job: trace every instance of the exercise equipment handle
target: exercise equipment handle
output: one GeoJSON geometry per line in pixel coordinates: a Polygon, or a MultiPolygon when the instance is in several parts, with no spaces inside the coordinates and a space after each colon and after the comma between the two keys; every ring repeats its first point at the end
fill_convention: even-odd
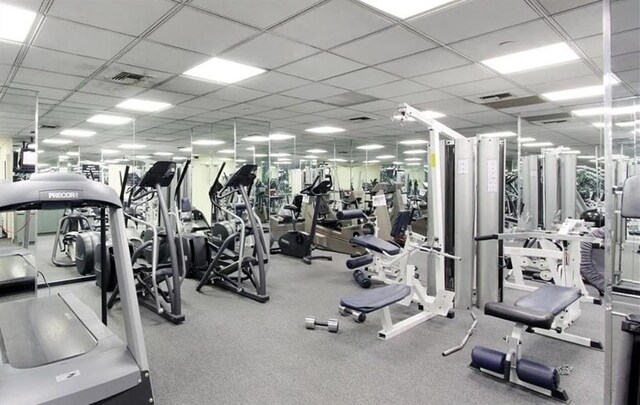
{"type": "Polygon", "coordinates": [[[486,241],[491,240],[498,239],[498,234],[492,234],[488,235],[484,235],[474,237],[475,241],[486,241]]]}

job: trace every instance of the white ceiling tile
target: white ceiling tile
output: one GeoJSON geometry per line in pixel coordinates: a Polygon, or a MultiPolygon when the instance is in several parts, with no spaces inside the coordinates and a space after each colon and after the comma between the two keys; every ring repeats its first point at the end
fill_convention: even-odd
{"type": "MultiPolygon", "coordinates": [[[[290,111],[283,109],[273,109],[275,110],[268,111],[261,113],[256,116],[259,119],[275,120],[279,120],[297,116],[298,113],[290,111]]],[[[273,121],[272,124],[273,126],[273,121]]]]}
{"type": "Polygon", "coordinates": [[[130,98],[140,93],[145,90],[143,87],[124,85],[109,81],[98,80],[94,79],[85,84],[80,90],[84,92],[123,98],[130,98]]]}
{"type": "Polygon", "coordinates": [[[399,96],[389,97],[390,101],[391,100],[397,103],[407,103],[416,107],[417,107],[426,103],[431,103],[436,101],[440,101],[449,99],[454,98],[454,96],[445,92],[437,90],[431,90],[427,91],[421,92],[399,96]]]}
{"type": "Polygon", "coordinates": [[[373,68],[367,68],[349,73],[326,80],[325,83],[351,90],[358,90],[364,88],[371,87],[386,83],[393,81],[397,81],[399,77],[390,74],[373,68]]]}
{"type": "Polygon", "coordinates": [[[217,99],[210,97],[205,96],[203,97],[199,97],[195,99],[184,102],[180,104],[181,106],[190,107],[209,110],[215,110],[230,106],[237,103],[236,101],[232,101],[217,99]]]}
{"type": "Polygon", "coordinates": [[[302,60],[293,63],[279,69],[279,71],[312,80],[322,80],[334,76],[345,73],[364,67],[363,65],[323,51],[322,53],[314,55],[302,60]]]}
{"type": "Polygon", "coordinates": [[[90,25],[135,36],[139,35],[176,4],[166,0],[134,0],[87,1],[67,0],[56,0],[49,11],[50,15],[90,25]]]}
{"type": "Polygon", "coordinates": [[[602,35],[596,35],[594,36],[580,39],[575,41],[576,45],[589,57],[597,57],[602,55],[603,49],[602,35]]]}
{"type": "Polygon", "coordinates": [[[4,83],[12,67],[11,65],[0,64],[0,83],[4,83]]]}
{"type": "Polygon", "coordinates": [[[74,94],[70,96],[67,100],[72,103],[78,103],[83,104],[94,105],[99,107],[108,108],[112,107],[122,101],[122,99],[114,97],[111,97],[95,94],[79,92],[75,92],[74,94]]]}
{"type": "Polygon", "coordinates": [[[470,113],[460,117],[473,122],[485,125],[489,125],[505,123],[515,123],[516,119],[513,117],[498,111],[486,111],[488,112],[470,113]]]}
{"type": "Polygon", "coordinates": [[[521,73],[510,74],[510,78],[519,84],[526,86],[533,84],[566,79],[570,79],[576,77],[585,76],[593,72],[583,61],[580,60],[564,64],[550,67],[543,69],[539,69],[521,73]]]}
{"type": "Polygon", "coordinates": [[[120,62],[136,66],[174,73],[181,73],[209,59],[209,56],[187,51],[156,43],[144,40],[140,42],[131,50],[118,60],[120,62]]]}
{"type": "Polygon", "coordinates": [[[239,102],[243,102],[262,97],[268,95],[268,93],[260,91],[249,89],[244,88],[236,86],[228,86],[224,88],[215,92],[207,96],[212,98],[232,101],[239,102]]]}
{"type": "Polygon", "coordinates": [[[620,55],[640,51],[640,29],[632,30],[612,35],[612,39],[611,44],[612,55],[620,55]]]}
{"type": "Polygon", "coordinates": [[[221,110],[223,112],[236,115],[237,116],[252,114],[258,114],[272,109],[269,107],[259,106],[252,103],[244,103],[233,106],[228,107],[221,110]]]}
{"type": "Polygon", "coordinates": [[[0,64],[12,65],[21,48],[21,44],[0,41],[0,64]]]}
{"type": "MultiPolygon", "coordinates": [[[[554,18],[572,38],[581,38],[602,33],[602,4],[599,2],[592,5],[555,15],[554,18]]],[[[612,2],[611,8],[612,32],[615,33],[640,27],[640,21],[638,17],[640,14],[640,3],[636,0],[621,0],[612,2]]]]}
{"type": "MultiPolygon", "coordinates": [[[[622,72],[633,70],[637,70],[640,65],[640,53],[638,52],[631,53],[612,57],[612,71],[618,73],[622,75],[621,71],[622,72]]],[[[632,78],[627,75],[622,79],[631,82],[638,82],[637,77],[633,80],[628,80],[632,78]]]]}
{"type": "Polygon", "coordinates": [[[196,115],[201,114],[205,112],[205,110],[199,108],[195,108],[187,107],[180,105],[178,105],[163,111],[159,112],[153,115],[157,115],[168,118],[183,119],[196,115]]]}
{"type": "Polygon", "coordinates": [[[477,125],[476,123],[462,119],[451,117],[448,117],[450,116],[438,119],[438,121],[451,128],[454,129],[469,128],[477,125]]]}
{"type": "Polygon", "coordinates": [[[413,80],[433,88],[439,88],[490,78],[495,76],[495,75],[482,69],[474,64],[463,66],[442,71],[412,78],[413,80]]]}
{"type": "MultiPolygon", "coordinates": [[[[362,114],[361,112],[353,109],[347,108],[333,108],[335,109],[318,112],[317,114],[318,116],[332,118],[336,119],[341,118],[354,117],[362,114]]],[[[326,121],[327,123],[322,125],[332,125],[324,118],[320,118],[320,121],[326,121]]],[[[338,126],[344,125],[347,123],[342,122],[338,126]]]]}
{"type": "Polygon", "coordinates": [[[149,36],[150,39],[167,44],[202,53],[210,55],[214,55],[228,47],[258,32],[242,25],[189,8],[184,8],[162,25],[149,36]]]}
{"type": "Polygon", "coordinates": [[[443,9],[444,10],[410,22],[412,26],[444,43],[450,43],[465,39],[539,18],[538,14],[526,4],[525,0],[476,0],[467,1],[453,7],[443,9]]]}
{"type": "Polygon", "coordinates": [[[349,107],[352,109],[365,112],[376,112],[380,111],[388,113],[388,117],[391,117],[397,109],[399,103],[385,100],[378,100],[374,101],[356,105],[349,107]]]}
{"type": "Polygon", "coordinates": [[[72,74],[80,76],[89,76],[105,63],[102,59],[97,59],[66,53],[31,46],[28,51],[22,64],[25,67],[50,71],[60,73],[72,74]]]}
{"type": "Polygon", "coordinates": [[[346,90],[339,88],[319,83],[312,83],[307,85],[284,92],[282,94],[307,100],[314,100],[323,99],[332,96],[344,93],[346,90]]]}
{"type": "Polygon", "coordinates": [[[351,2],[344,0],[333,0],[325,4],[289,21],[275,29],[275,31],[309,44],[325,49],[333,47],[391,25],[389,21],[351,2]]]}
{"type": "Polygon", "coordinates": [[[380,98],[386,98],[424,91],[428,90],[428,87],[408,80],[401,80],[365,89],[359,90],[360,93],[380,98]]]}
{"type": "Polygon", "coordinates": [[[411,54],[435,48],[436,44],[417,35],[400,26],[396,26],[391,28],[344,45],[331,50],[333,52],[365,64],[372,65],[411,54]]]}
{"type": "Polygon", "coordinates": [[[555,81],[536,83],[530,84],[528,87],[540,94],[548,92],[582,87],[598,85],[602,83],[602,78],[592,72],[584,76],[577,77],[555,81]]]}
{"type": "Polygon", "coordinates": [[[438,48],[417,54],[405,57],[378,65],[377,68],[402,77],[412,77],[422,75],[433,72],[451,68],[469,63],[469,61],[443,48],[438,48]]]}
{"type": "Polygon", "coordinates": [[[31,84],[63,89],[73,89],[85,79],[81,77],[61,74],[30,69],[24,67],[19,69],[15,77],[14,82],[19,83],[31,84]]]}
{"type": "Polygon", "coordinates": [[[212,82],[192,79],[187,77],[177,76],[157,87],[158,89],[199,96],[222,88],[224,85],[212,82]]]}
{"type": "Polygon", "coordinates": [[[178,104],[195,97],[192,95],[184,94],[167,91],[160,90],[156,89],[150,89],[136,96],[136,98],[153,101],[170,103],[171,104],[178,104]]]}
{"type": "Polygon", "coordinates": [[[267,2],[257,2],[254,0],[192,0],[191,5],[211,11],[217,14],[248,23],[263,28],[265,28],[285,19],[305,9],[319,0],[270,0],[267,2]]]}
{"type": "MultiPolygon", "coordinates": [[[[57,101],[61,99],[66,96],[69,92],[69,90],[52,88],[40,85],[37,86],[19,83],[20,89],[25,89],[29,90],[38,91],[39,103],[40,105],[43,99],[45,99],[57,101]]],[[[0,65],[0,81],[2,78],[2,68],[0,65]]],[[[0,110],[2,110],[2,106],[0,106],[0,110]]]]}
{"type": "Polygon", "coordinates": [[[562,38],[552,30],[546,22],[540,20],[536,20],[513,27],[497,31],[453,44],[451,47],[476,60],[482,60],[512,53],[561,42],[562,38]]]}
{"type": "Polygon", "coordinates": [[[48,17],[38,35],[34,44],[37,46],[106,60],[114,56],[129,43],[134,39],[132,37],[97,28],[87,26],[50,17],[48,17]]]}
{"type": "Polygon", "coordinates": [[[242,87],[254,89],[272,93],[276,93],[279,92],[311,83],[310,81],[293,76],[288,75],[275,71],[270,71],[265,73],[264,73],[242,81],[242,87]]]}
{"type": "Polygon", "coordinates": [[[328,110],[334,108],[334,107],[326,104],[313,101],[303,103],[287,107],[287,109],[297,113],[298,115],[303,114],[307,114],[319,112],[328,110]]]}
{"type": "Polygon", "coordinates": [[[309,46],[291,41],[268,33],[265,33],[224,53],[220,57],[237,62],[248,64],[252,66],[268,69],[273,69],[313,54],[319,52],[318,50],[309,46]]]}
{"type": "Polygon", "coordinates": [[[253,101],[252,104],[266,107],[277,108],[281,108],[290,106],[298,104],[302,102],[302,100],[295,98],[282,95],[278,94],[274,94],[253,101]]]}
{"type": "Polygon", "coordinates": [[[554,14],[560,12],[568,10],[596,2],[601,2],[598,0],[564,0],[560,1],[556,0],[538,0],[550,14],[554,14]]]}

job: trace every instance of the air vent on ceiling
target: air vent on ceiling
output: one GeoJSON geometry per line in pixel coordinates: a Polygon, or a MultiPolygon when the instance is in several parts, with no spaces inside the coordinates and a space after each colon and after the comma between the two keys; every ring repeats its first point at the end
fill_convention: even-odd
{"type": "Polygon", "coordinates": [[[129,72],[120,72],[111,78],[112,81],[122,84],[135,84],[143,81],[147,76],[140,74],[133,73],[129,72]]]}
{"type": "Polygon", "coordinates": [[[362,122],[370,120],[373,118],[365,116],[359,116],[361,117],[356,117],[350,118],[347,120],[354,122],[362,122]]]}
{"type": "Polygon", "coordinates": [[[531,105],[540,104],[548,101],[538,96],[526,96],[528,97],[523,97],[506,99],[498,101],[494,101],[485,103],[484,105],[495,109],[505,109],[512,108],[523,107],[531,105]]]}
{"type": "Polygon", "coordinates": [[[552,114],[548,114],[536,116],[524,117],[524,119],[528,121],[533,123],[552,124],[564,123],[571,118],[571,114],[567,113],[556,113],[552,114]]]}
{"type": "Polygon", "coordinates": [[[319,101],[323,102],[323,103],[339,107],[345,107],[364,103],[378,100],[377,98],[370,96],[354,92],[348,92],[339,94],[319,101]]]}
{"type": "Polygon", "coordinates": [[[54,124],[43,124],[38,127],[41,129],[56,129],[60,126],[58,126],[54,124]]]}
{"type": "Polygon", "coordinates": [[[494,102],[502,100],[514,98],[516,96],[511,93],[507,92],[503,93],[500,93],[478,97],[479,100],[484,103],[494,102]]]}

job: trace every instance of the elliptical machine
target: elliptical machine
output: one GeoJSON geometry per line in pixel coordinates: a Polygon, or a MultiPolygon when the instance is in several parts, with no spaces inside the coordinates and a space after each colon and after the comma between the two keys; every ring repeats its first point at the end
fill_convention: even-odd
{"type": "Polygon", "coordinates": [[[307,198],[315,197],[314,208],[311,228],[309,233],[297,230],[296,225],[299,211],[295,205],[285,205],[284,208],[290,210],[293,216],[292,221],[292,230],[281,236],[278,240],[278,245],[282,254],[302,259],[304,263],[310,265],[313,260],[321,259],[325,260],[332,261],[332,256],[311,255],[314,248],[314,241],[318,219],[319,212],[322,201],[319,197],[328,194],[332,186],[332,182],[330,178],[326,180],[320,181],[321,176],[317,176],[312,184],[300,192],[307,198]]]}

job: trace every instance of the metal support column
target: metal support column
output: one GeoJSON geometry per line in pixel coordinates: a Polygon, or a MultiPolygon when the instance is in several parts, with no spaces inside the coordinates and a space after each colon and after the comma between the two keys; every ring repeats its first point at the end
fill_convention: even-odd
{"type": "Polygon", "coordinates": [[[576,190],[577,157],[574,155],[562,155],[559,160],[560,164],[560,189],[561,193],[560,198],[560,209],[561,215],[560,220],[563,221],[568,218],[576,219],[577,189],[576,190]]]}
{"type": "Polygon", "coordinates": [[[460,257],[461,260],[454,263],[454,274],[455,308],[470,309],[473,304],[474,274],[475,264],[474,260],[475,246],[474,236],[475,214],[475,159],[474,155],[476,140],[472,138],[455,139],[455,191],[454,210],[455,214],[454,223],[454,255],[460,257]]]}
{"type": "Polygon", "coordinates": [[[544,159],[543,168],[544,202],[543,206],[544,208],[543,221],[544,229],[551,230],[555,222],[556,222],[559,210],[558,198],[559,194],[558,185],[558,177],[559,173],[558,168],[558,152],[549,150],[545,152],[543,159],[544,159]]]}

